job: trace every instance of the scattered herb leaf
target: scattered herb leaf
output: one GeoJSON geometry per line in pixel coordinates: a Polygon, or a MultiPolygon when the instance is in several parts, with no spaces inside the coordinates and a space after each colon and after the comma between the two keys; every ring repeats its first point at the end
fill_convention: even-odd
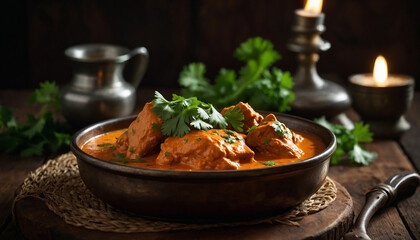
{"type": "Polygon", "coordinates": [[[231,144],[235,142],[236,138],[231,135],[221,135],[221,137],[225,138],[225,142],[230,143],[231,143],[231,144]]]}
{"type": "Polygon", "coordinates": [[[257,125],[255,125],[253,126],[247,130],[247,134],[251,132],[257,128],[257,125]]]}
{"type": "Polygon", "coordinates": [[[315,120],[316,122],[331,130],[335,134],[337,141],[337,148],[331,158],[331,165],[336,165],[345,160],[349,160],[351,163],[363,165],[369,165],[377,157],[376,153],[367,151],[359,145],[359,143],[366,142],[371,142],[373,134],[369,129],[369,125],[362,122],[356,123],[352,130],[348,129],[342,125],[337,124],[333,124],[327,121],[324,116],[315,120]]]}
{"type": "Polygon", "coordinates": [[[132,145],[131,147],[130,145],[129,152],[133,153],[134,149],[132,145]]]}
{"type": "Polygon", "coordinates": [[[272,166],[277,165],[277,163],[273,161],[266,161],[262,163],[267,166],[272,166]]]}
{"type": "Polygon", "coordinates": [[[126,159],[124,154],[120,153],[115,153],[114,152],[113,157],[115,157],[109,160],[113,162],[130,163],[143,163],[148,162],[140,157],[138,157],[134,159],[126,159]]]}
{"type": "Polygon", "coordinates": [[[110,143],[106,143],[102,144],[99,144],[97,145],[98,147],[107,148],[114,150],[116,149],[116,146],[114,144],[110,143]]]}
{"type": "Polygon", "coordinates": [[[265,145],[267,146],[271,141],[271,139],[265,139],[265,145]]]}
{"type": "Polygon", "coordinates": [[[27,121],[23,124],[19,124],[13,114],[14,109],[0,105],[0,153],[18,153],[22,156],[26,157],[33,156],[41,156],[52,152],[56,152],[68,151],[70,140],[70,127],[65,123],[55,120],[54,114],[59,113],[61,109],[59,97],[60,95],[60,90],[54,82],[44,82],[29,96],[29,104],[37,104],[42,107],[37,115],[28,114],[27,121]]]}
{"type": "Polygon", "coordinates": [[[201,138],[197,138],[196,141],[201,141],[201,138]]]}
{"type": "Polygon", "coordinates": [[[280,136],[280,137],[284,135],[288,136],[286,137],[291,137],[290,132],[289,132],[284,124],[278,121],[275,121],[271,123],[270,126],[273,127],[278,136],[280,136]]]}
{"type": "Polygon", "coordinates": [[[161,129],[162,125],[161,124],[153,123],[152,124],[152,129],[159,130],[161,129]]]}
{"type": "Polygon", "coordinates": [[[223,129],[226,134],[231,135],[234,133],[232,130],[227,129],[223,129]]]}
{"type": "Polygon", "coordinates": [[[166,158],[167,157],[168,157],[170,153],[166,151],[164,154],[166,158]]]}

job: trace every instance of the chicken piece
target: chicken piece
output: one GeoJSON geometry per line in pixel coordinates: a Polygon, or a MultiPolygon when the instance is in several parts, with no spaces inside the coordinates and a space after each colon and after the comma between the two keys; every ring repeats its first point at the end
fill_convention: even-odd
{"type": "Polygon", "coordinates": [[[246,139],[246,144],[256,151],[256,152],[266,156],[280,158],[300,158],[304,154],[302,150],[295,145],[299,143],[304,139],[301,136],[293,132],[284,125],[283,123],[279,122],[273,114],[269,114],[262,120],[260,125],[250,132],[246,139]]]}
{"type": "Polygon", "coordinates": [[[233,170],[238,169],[241,163],[247,163],[255,161],[254,158],[254,153],[245,143],[243,136],[233,131],[217,129],[212,129],[207,131],[197,130],[192,131],[181,138],[177,137],[168,137],[162,145],[161,143],[161,151],[158,156],[156,162],[157,165],[175,166],[180,165],[187,166],[194,170],[233,170]]]}
{"type": "Polygon", "coordinates": [[[239,102],[238,104],[228,107],[224,108],[221,112],[222,115],[226,113],[227,111],[236,107],[238,107],[243,114],[245,119],[241,121],[244,123],[244,124],[242,133],[246,133],[248,129],[259,124],[263,118],[263,116],[258,113],[247,103],[239,102]]]}
{"type": "Polygon", "coordinates": [[[117,151],[125,154],[127,159],[132,159],[145,156],[158,148],[159,145],[164,141],[164,137],[160,129],[153,128],[153,124],[157,124],[161,125],[164,121],[154,114],[152,110],[154,105],[150,102],[145,105],[143,109],[138,115],[136,119],[132,122],[128,128],[128,130],[117,139],[116,144],[117,151]]]}

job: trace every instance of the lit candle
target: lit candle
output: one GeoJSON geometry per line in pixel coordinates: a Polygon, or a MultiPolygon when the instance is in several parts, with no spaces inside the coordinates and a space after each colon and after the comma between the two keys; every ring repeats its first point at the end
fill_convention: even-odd
{"type": "Polygon", "coordinates": [[[321,14],[323,1],[321,0],[307,0],[304,9],[300,9],[296,11],[298,15],[300,15],[304,17],[316,17],[321,14]]]}
{"type": "Polygon", "coordinates": [[[378,56],[375,62],[373,74],[359,74],[350,76],[350,91],[352,96],[353,106],[356,111],[365,122],[369,124],[376,137],[394,138],[399,136],[410,128],[410,124],[406,120],[404,115],[410,106],[414,92],[414,80],[410,76],[393,74],[388,74],[388,70],[386,61],[384,57],[378,56]]]}
{"type": "Polygon", "coordinates": [[[388,75],[388,69],[386,60],[383,56],[379,55],[376,59],[374,65],[373,74],[361,74],[355,75],[349,80],[353,83],[365,86],[376,87],[385,87],[400,86],[409,84],[412,78],[408,76],[400,75],[392,74],[394,75],[388,75]]]}

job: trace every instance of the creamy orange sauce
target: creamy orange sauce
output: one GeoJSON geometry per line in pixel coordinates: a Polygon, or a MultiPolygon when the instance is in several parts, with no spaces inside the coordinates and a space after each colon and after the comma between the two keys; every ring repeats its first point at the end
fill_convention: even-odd
{"type": "MultiPolygon", "coordinates": [[[[119,130],[106,133],[93,138],[86,142],[81,148],[86,153],[96,158],[121,164],[138,167],[159,169],[182,170],[192,170],[187,166],[178,165],[174,166],[158,166],[155,161],[159,153],[157,152],[145,157],[140,158],[142,162],[121,163],[112,159],[116,159],[115,155],[115,145],[116,139],[126,131],[126,129],[119,130]]],[[[300,159],[294,158],[269,158],[262,156],[257,153],[254,155],[257,162],[249,163],[242,163],[239,170],[267,167],[271,167],[264,164],[267,161],[273,161],[278,165],[282,165],[299,161],[310,158],[322,152],[325,148],[325,146],[317,136],[311,135],[297,131],[293,131],[299,134],[303,137],[303,141],[297,144],[298,147],[303,150],[304,154],[300,159]]]]}

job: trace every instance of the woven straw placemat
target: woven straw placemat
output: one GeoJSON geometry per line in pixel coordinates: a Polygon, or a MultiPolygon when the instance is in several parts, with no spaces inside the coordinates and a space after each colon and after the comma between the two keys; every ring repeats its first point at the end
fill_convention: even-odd
{"type": "Polygon", "coordinates": [[[128,233],[143,232],[156,232],[186,230],[195,230],[219,227],[230,227],[244,225],[253,225],[263,223],[299,225],[297,221],[306,215],[317,212],[325,208],[335,200],[337,190],[333,181],[327,177],[321,188],[313,195],[295,208],[274,217],[243,222],[206,224],[194,224],[166,222],[147,219],[120,211],[105,203],[92,194],[85,186],[79,174],[76,158],[72,153],[67,153],[49,161],[45,164],[28,175],[23,184],[14,201],[14,206],[17,201],[29,197],[34,197],[43,201],[49,209],[59,216],[68,224],[94,230],[110,232],[128,233]]]}

